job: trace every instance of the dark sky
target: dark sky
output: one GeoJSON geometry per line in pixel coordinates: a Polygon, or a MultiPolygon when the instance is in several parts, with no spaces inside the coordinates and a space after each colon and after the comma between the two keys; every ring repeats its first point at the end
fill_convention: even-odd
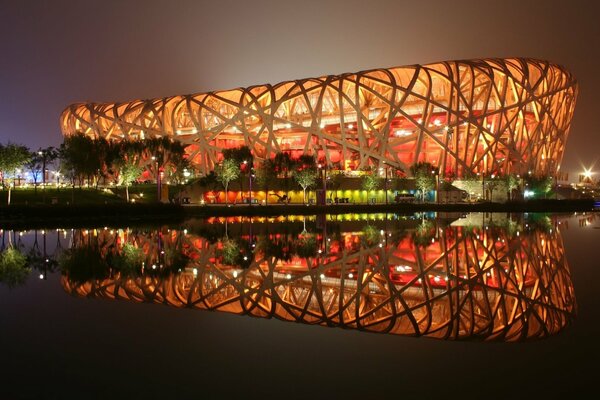
{"type": "Polygon", "coordinates": [[[573,180],[576,173],[599,158],[600,138],[598,124],[600,81],[600,25],[598,21],[600,3],[593,1],[560,0],[528,1],[449,1],[355,1],[261,1],[181,1],[140,0],[100,1],[54,0],[50,1],[0,0],[0,142],[19,142],[34,148],[61,143],[58,115],[72,101],[121,101],[215,90],[375,68],[458,59],[520,56],[547,59],[566,66],[580,81],[580,93],[563,166],[573,180]]]}

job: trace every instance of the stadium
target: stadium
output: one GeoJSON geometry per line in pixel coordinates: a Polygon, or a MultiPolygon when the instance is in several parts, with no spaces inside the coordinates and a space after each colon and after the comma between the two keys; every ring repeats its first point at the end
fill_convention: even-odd
{"type": "Polygon", "coordinates": [[[410,165],[426,161],[437,168],[442,177],[459,178],[469,174],[532,174],[555,177],[559,172],[579,87],[575,79],[564,67],[545,61],[522,58],[454,61],[381,69],[281,82],[274,85],[267,84],[229,90],[118,103],[79,103],[70,105],[59,118],[63,135],[82,134],[114,140],[132,140],[168,136],[185,144],[189,159],[200,174],[209,173],[222,158],[221,149],[249,146],[257,163],[281,152],[288,152],[292,156],[311,153],[330,170],[357,171],[367,168],[391,167],[405,175],[410,175],[410,165]]]}

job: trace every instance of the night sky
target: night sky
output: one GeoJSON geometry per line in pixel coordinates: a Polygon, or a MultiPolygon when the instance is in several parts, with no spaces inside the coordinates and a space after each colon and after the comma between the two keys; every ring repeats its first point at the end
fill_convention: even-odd
{"type": "Polygon", "coordinates": [[[598,2],[573,0],[515,1],[344,1],[163,1],[155,0],[133,1],[50,1],[0,0],[0,142],[19,142],[34,148],[62,142],[58,120],[60,112],[70,103],[84,101],[123,101],[216,90],[376,68],[457,59],[518,56],[546,59],[566,66],[579,80],[580,92],[562,169],[573,181],[583,166],[589,167],[599,158],[600,138],[598,124],[600,81],[600,25],[597,20],[600,9],[598,2]]]}

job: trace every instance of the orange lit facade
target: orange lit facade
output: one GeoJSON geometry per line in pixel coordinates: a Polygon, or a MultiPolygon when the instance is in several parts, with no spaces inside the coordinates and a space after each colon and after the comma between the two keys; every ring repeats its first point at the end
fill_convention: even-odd
{"type": "MultiPolygon", "coordinates": [[[[162,230],[144,233],[128,231],[93,230],[77,232],[74,237],[75,247],[102,242],[105,254],[120,250],[125,243],[143,249],[145,263],[141,274],[111,273],[109,278],[78,282],[65,275],[61,282],[67,292],[79,296],[159,303],[171,306],[210,310],[319,325],[412,336],[424,336],[442,339],[467,339],[511,341],[543,338],[558,332],[571,322],[576,312],[575,296],[560,234],[557,229],[529,230],[522,226],[510,231],[496,227],[479,228],[430,224],[426,233],[419,227],[406,231],[407,235],[397,235],[398,231],[374,230],[372,236],[367,229],[328,236],[325,231],[313,235],[316,244],[311,255],[279,257],[268,251],[268,246],[279,243],[283,249],[296,246],[307,233],[293,234],[270,227],[271,233],[254,236],[261,225],[245,219],[243,229],[237,232],[248,245],[247,260],[236,266],[224,260],[223,249],[228,239],[210,240],[184,231],[162,230]],[[169,272],[169,254],[186,254],[188,261],[169,272]]],[[[224,223],[223,219],[212,221],[216,224],[224,223]]]]}
{"type": "Polygon", "coordinates": [[[407,174],[411,165],[417,162],[429,162],[438,167],[443,177],[460,177],[468,173],[502,174],[531,172],[540,175],[555,175],[559,170],[573,114],[578,88],[575,78],[563,67],[544,61],[520,58],[455,61],[365,71],[213,92],[123,103],[84,103],[70,105],[61,115],[60,122],[64,136],[78,133],[115,140],[129,140],[167,136],[185,143],[189,157],[200,172],[207,173],[220,161],[222,149],[249,146],[258,162],[281,152],[289,152],[294,156],[306,153],[314,155],[331,169],[356,170],[368,167],[394,167],[407,174]]]}

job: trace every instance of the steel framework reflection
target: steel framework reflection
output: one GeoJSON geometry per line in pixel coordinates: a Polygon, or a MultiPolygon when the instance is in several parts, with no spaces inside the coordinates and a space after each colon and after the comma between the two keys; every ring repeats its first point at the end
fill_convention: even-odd
{"type": "Polygon", "coordinates": [[[66,275],[61,279],[65,290],[73,295],[157,303],[313,324],[403,335],[432,337],[442,339],[469,339],[511,341],[543,338],[559,332],[573,319],[576,309],[575,296],[560,236],[556,230],[511,230],[495,227],[479,228],[435,225],[426,221],[424,225],[400,234],[384,231],[347,232],[333,238],[319,233],[306,240],[306,232],[286,238],[279,234],[257,237],[245,267],[226,262],[225,239],[214,241],[180,231],[166,230],[146,234],[123,231],[118,232],[98,231],[80,232],[80,247],[92,239],[101,244],[103,255],[118,251],[126,242],[144,251],[144,268],[138,275],[115,271],[107,278],[78,281],[66,275]],[[280,252],[269,252],[262,243],[284,240],[284,248],[296,247],[296,253],[281,256],[280,252]],[[164,258],[179,252],[186,255],[185,261],[172,273],[160,273],[170,262],[164,258]],[[314,247],[301,253],[299,249],[308,243],[314,247]]]}

